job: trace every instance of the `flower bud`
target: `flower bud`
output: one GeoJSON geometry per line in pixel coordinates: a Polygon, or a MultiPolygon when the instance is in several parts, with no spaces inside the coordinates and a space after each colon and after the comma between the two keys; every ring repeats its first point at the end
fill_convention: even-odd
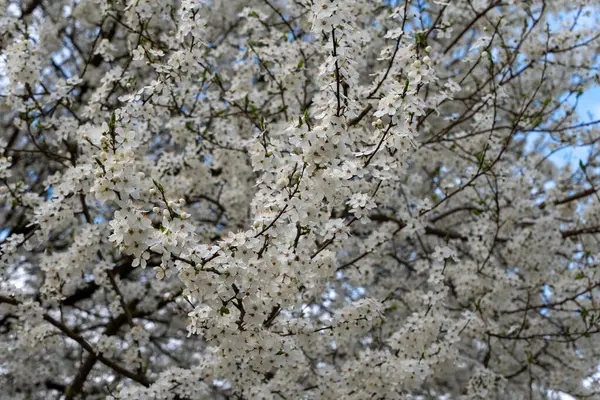
{"type": "Polygon", "coordinates": [[[383,121],[380,119],[378,119],[372,123],[373,127],[378,128],[384,127],[383,126],[383,121]]]}

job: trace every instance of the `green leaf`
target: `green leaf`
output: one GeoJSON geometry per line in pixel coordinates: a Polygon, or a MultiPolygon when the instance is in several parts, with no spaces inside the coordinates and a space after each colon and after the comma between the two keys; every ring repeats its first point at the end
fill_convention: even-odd
{"type": "Polygon", "coordinates": [[[116,114],[114,110],[111,114],[111,117],[108,125],[110,130],[110,133],[113,134],[114,132],[115,127],[116,123],[116,114]]]}
{"type": "Polygon", "coordinates": [[[482,151],[475,154],[475,156],[478,162],[478,166],[480,169],[483,164],[485,159],[485,152],[482,151]]]}
{"type": "Polygon", "coordinates": [[[385,312],[393,312],[398,309],[398,306],[395,304],[392,305],[386,309],[385,308],[385,312]]]}
{"type": "Polygon", "coordinates": [[[218,311],[221,316],[230,314],[230,310],[227,307],[223,306],[218,310],[218,311]]]}
{"type": "Polygon", "coordinates": [[[164,188],[163,187],[160,183],[153,179],[153,182],[156,187],[162,192],[164,192],[164,188]]]}
{"type": "Polygon", "coordinates": [[[405,83],[405,85],[403,91],[402,98],[405,98],[409,85],[410,82],[408,78],[405,83]]]}

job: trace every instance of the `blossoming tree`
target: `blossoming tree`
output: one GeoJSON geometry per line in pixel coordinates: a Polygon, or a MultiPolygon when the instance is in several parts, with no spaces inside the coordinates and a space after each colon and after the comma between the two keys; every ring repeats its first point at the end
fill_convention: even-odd
{"type": "Polygon", "coordinates": [[[600,134],[595,121],[582,120],[576,111],[577,99],[597,82],[598,1],[582,0],[2,0],[0,14],[1,77],[0,149],[0,399],[540,399],[561,396],[600,398],[596,373],[600,356],[600,193],[600,134]],[[577,149],[580,162],[556,164],[554,154],[577,149]]]}

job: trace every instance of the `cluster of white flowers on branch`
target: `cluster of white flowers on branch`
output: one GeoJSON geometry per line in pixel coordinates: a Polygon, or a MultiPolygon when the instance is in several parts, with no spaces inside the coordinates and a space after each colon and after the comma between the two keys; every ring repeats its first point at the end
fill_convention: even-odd
{"type": "Polygon", "coordinates": [[[600,354],[600,206],[600,121],[582,120],[576,109],[579,98],[598,82],[599,3],[585,0],[97,0],[0,0],[0,205],[0,399],[178,399],[544,399],[559,395],[600,399],[597,371],[600,354]],[[581,155],[578,162],[555,162],[562,151],[581,155]]]}

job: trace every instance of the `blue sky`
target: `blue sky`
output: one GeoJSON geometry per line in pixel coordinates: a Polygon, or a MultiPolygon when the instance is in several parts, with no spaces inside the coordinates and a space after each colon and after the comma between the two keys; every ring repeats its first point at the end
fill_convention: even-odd
{"type": "Polygon", "coordinates": [[[580,99],[579,112],[583,120],[589,120],[591,115],[591,117],[595,119],[600,119],[600,87],[594,87],[583,94],[580,99]],[[588,111],[590,114],[590,116],[587,115],[588,111]]]}
{"type": "MultiPolygon", "coordinates": [[[[588,122],[600,119],[600,85],[587,90],[581,95],[577,109],[578,114],[582,122],[588,122]]],[[[578,167],[580,158],[585,161],[587,158],[589,148],[585,147],[579,147],[577,148],[572,148],[561,151],[550,157],[550,159],[560,166],[568,163],[578,167]]]]}

